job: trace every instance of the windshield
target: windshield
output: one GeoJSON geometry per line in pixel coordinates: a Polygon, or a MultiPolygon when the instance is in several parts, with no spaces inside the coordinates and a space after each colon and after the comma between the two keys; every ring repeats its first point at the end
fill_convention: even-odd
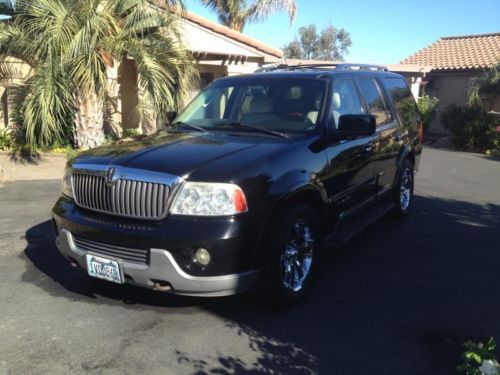
{"type": "Polygon", "coordinates": [[[325,95],[326,84],[324,80],[311,79],[283,78],[270,78],[258,80],[254,78],[250,79],[239,78],[217,81],[199,94],[176,119],[177,122],[212,130],[223,130],[229,128],[233,130],[239,124],[246,131],[251,131],[251,126],[282,133],[301,133],[313,130],[315,128],[325,95]]]}

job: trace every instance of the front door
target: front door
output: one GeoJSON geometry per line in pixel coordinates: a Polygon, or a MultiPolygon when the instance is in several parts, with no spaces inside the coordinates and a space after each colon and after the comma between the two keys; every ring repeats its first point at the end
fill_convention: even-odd
{"type": "MultiPolygon", "coordinates": [[[[327,148],[328,165],[325,172],[324,184],[329,198],[330,208],[340,215],[348,216],[349,214],[373,199],[375,186],[374,177],[373,152],[373,136],[363,136],[355,139],[332,141],[327,148]]],[[[366,113],[354,81],[350,78],[339,78],[334,81],[332,93],[329,126],[334,133],[338,125],[339,116],[347,114],[361,114],[366,113]]]]}
{"type": "Polygon", "coordinates": [[[393,185],[397,169],[396,164],[397,157],[401,146],[401,141],[399,137],[400,128],[397,120],[392,112],[386,95],[382,87],[378,81],[372,77],[357,78],[358,84],[366,105],[368,112],[376,117],[377,131],[373,142],[374,150],[374,172],[376,180],[376,187],[377,195],[381,195],[390,191],[393,185]]]}

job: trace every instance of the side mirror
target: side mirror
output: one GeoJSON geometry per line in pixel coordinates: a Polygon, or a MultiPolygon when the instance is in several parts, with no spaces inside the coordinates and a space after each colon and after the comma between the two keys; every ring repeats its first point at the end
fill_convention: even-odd
{"type": "Polygon", "coordinates": [[[339,117],[339,122],[337,130],[331,133],[336,137],[347,138],[373,135],[376,131],[376,120],[375,116],[371,115],[363,114],[359,114],[355,115],[343,115],[339,117]]]}
{"type": "Polygon", "coordinates": [[[166,112],[166,118],[168,122],[168,124],[170,124],[174,121],[178,114],[176,111],[166,112]]]}

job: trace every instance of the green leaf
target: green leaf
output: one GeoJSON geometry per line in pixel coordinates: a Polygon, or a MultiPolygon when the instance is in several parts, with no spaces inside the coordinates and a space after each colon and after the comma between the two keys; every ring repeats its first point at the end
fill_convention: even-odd
{"type": "Polygon", "coordinates": [[[491,351],[495,350],[496,346],[496,343],[494,339],[492,338],[494,337],[490,337],[489,341],[487,343],[487,350],[491,351]]]}

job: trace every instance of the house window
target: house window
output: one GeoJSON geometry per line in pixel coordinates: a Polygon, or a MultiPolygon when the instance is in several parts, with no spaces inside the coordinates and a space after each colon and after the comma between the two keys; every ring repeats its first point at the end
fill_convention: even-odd
{"type": "Polygon", "coordinates": [[[199,90],[201,91],[203,89],[212,82],[214,81],[214,74],[205,72],[206,73],[200,73],[199,84],[199,90]]]}

